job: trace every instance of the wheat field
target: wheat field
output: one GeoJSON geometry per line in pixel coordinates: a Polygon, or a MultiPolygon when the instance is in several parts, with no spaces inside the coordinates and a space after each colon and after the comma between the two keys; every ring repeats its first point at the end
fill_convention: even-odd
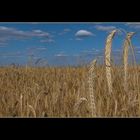
{"type": "Polygon", "coordinates": [[[128,47],[130,40],[127,44],[125,39],[124,48],[126,52],[124,56],[124,64],[118,66],[114,64],[111,64],[111,47],[114,35],[116,31],[112,31],[109,35],[106,42],[105,59],[105,64],[101,65],[98,65],[98,61],[94,60],[88,66],[76,67],[48,67],[32,67],[28,66],[26,67],[10,66],[4,67],[0,67],[0,117],[140,117],[140,92],[139,88],[140,78],[140,66],[136,65],[129,65],[127,60],[128,56],[128,47]]]}
{"type": "MultiPolygon", "coordinates": [[[[6,67],[8,68],[0,68],[0,116],[3,117],[92,117],[92,114],[90,106],[90,99],[88,81],[88,67],[78,68],[74,68],[70,67],[64,68],[18,68],[6,67]]],[[[113,117],[120,116],[118,117],[140,116],[140,109],[139,105],[140,101],[138,88],[136,85],[134,77],[135,72],[133,67],[130,67],[128,72],[129,74],[128,78],[128,82],[129,92],[126,92],[123,87],[123,67],[113,67],[112,72],[113,73],[112,80],[112,88],[113,92],[112,95],[108,94],[108,86],[105,77],[105,67],[100,66],[96,68],[95,73],[96,73],[95,80],[94,92],[96,109],[96,117],[113,117]]],[[[140,83],[140,67],[136,68],[139,72],[138,79],[140,83]]]]}

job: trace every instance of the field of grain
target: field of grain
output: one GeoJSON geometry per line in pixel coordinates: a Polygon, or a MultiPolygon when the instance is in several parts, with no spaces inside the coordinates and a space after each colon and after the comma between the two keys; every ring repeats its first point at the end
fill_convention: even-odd
{"type": "MultiPolygon", "coordinates": [[[[70,67],[64,68],[32,68],[8,67],[6,68],[0,68],[0,116],[3,117],[92,117],[91,110],[90,99],[88,81],[88,67],[74,68],[70,67]]],[[[113,67],[112,71],[113,75],[112,78],[113,92],[111,95],[109,94],[106,80],[105,75],[105,67],[98,66],[96,69],[94,92],[96,109],[96,117],[112,117],[119,116],[123,117],[136,116],[140,116],[140,107],[139,105],[140,101],[138,85],[135,81],[135,71],[133,67],[129,69],[128,83],[129,87],[128,92],[125,92],[123,85],[123,71],[122,67],[113,67]]],[[[140,83],[140,72],[138,73],[138,79],[140,83]]],[[[139,72],[140,68],[135,68],[139,72]]]]}
{"type": "Polygon", "coordinates": [[[92,61],[89,65],[85,66],[74,67],[70,66],[64,67],[33,67],[29,66],[23,67],[14,66],[2,67],[0,69],[0,117],[140,117],[140,90],[139,86],[140,80],[140,66],[136,64],[135,57],[131,43],[131,38],[134,33],[132,32],[128,33],[124,42],[123,53],[123,60],[122,65],[116,65],[111,62],[111,53],[112,41],[115,34],[117,30],[113,30],[108,36],[106,41],[105,50],[105,64],[99,65],[96,59],[92,61]],[[128,51],[131,49],[133,56],[134,62],[131,66],[128,62],[128,51]]]}

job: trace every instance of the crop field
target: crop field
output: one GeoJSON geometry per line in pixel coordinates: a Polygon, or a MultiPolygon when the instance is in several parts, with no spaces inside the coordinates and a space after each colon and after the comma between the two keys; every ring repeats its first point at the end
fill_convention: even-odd
{"type": "MultiPolygon", "coordinates": [[[[89,89],[88,76],[88,68],[85,67],[81,68],[70,68],[72,67],[64,68],[16,68],[8,67],[6,68],[0,68],[0,116],[3,117],[92,117],[90,98],[89,89]]],[[[129,86],[128,92],[125,91],[123,87],[123,69],[120,67],[113,67],[112,71],[113,75],[112,80],[113,92],[110,96],[108,90],[105,73],[105,67],[97,67],[95,71],[96,74],[95,79],[94,91],[95,105],[95,117],[106,117],[119,116],[123,117],[136,116],[140,116],[140,108],[139,104],[140,100],[139,93],[139,88],[134,78],[134,68],[129,68],[129,76],[127,82],[129,86]]],[[[140,72],[139,72],[138,79],[140,83],[140,72]]],[[[140,71],[140,67],[135,70],[140,71]]]]}

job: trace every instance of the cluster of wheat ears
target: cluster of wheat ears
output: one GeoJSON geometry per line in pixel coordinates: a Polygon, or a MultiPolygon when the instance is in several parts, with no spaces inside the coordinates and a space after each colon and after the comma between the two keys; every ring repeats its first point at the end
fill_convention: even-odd
{"type": "Polygon", "coordinates": [[[126,37],[124,41],[123,50],[123,65],[115,66],[111,61],[111,50],[113,38],[116,34],[118,30],[113,30],[108,36],[106,40],[105,49],[105,56],[103,65],[96,65],[99,63],[96,59],[91,62],[87,68],[87,66],[77,67],[56,67],[36,68],[28,66],[26,67],[10,67],[0,67],[0,116],[3,117],[119,117],[128,117],[132,116],[135,117],[140,116],[140,92],[139,88],[140,76],[139,72],[140,70],[139,66],[136,64],[134,52],[134,48],[131,43],[131,38],[134,34],[133,32],[127,33],[126,37]],[[134,65],[130,66],[128,62],[128,55],[131,50],[133,55],[134,65]]]}
{"type": "MultiPolygon", "coordinates": [[[[129,49],[130,47],[133,56],[134,62],[133,70],[134,69],[135,69],[134,78],[135,86],[137,86],[137,91],[138,95],[140,93],[139,90],[138,73],[138,69],[136,69],[136,61],[134,52],[134,48],[131,43],[131,40],[132,36],[136,33],[132,32],[130,32],[126,34],[126,36],[123,47],[123,63],[124,77],[123,75],[124,82],[123,87],[126,94],[129,94],[130,92],[128,86],[128,55],[129,49]]],[[[113,30],[108,36],[106,41],[105,52],[105,62],[106,78],[108,89],[108,94],[113,100],[113,93],[112,78],[112,74],[111,55],[112,44],[113,38],[115,35],[117,31],[118,30],[113,30]]],[[[90,97],[91,113],[92,117],[96,117],[96,102],[94,94],[95,82],[94,84],[96,74],[95,71],[97,59],[93,60],[90,66],[89,73],[89,91],[90,97]]],[[[117,107],[117,103],[116,101],[116,105],[115,110],[117,107]]],[[[130,94],[135,94],[134,92],[130,94]]],[[[136,90],[136,87],[135,88],[136,90]]],[[[115,113],[116,115],[116,112],[115,113]]]]}

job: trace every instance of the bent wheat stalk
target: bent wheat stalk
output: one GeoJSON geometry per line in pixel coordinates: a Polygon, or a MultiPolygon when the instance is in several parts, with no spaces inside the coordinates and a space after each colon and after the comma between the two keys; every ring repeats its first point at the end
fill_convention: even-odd
{"type": "Polygon", "coordinates": [[[106,41],[105,52],[105,60],[106,74],[107,81],[109,93],[110,95],[112,92],[112,85],[111,70],[111,49],[112,41],[114,36],[117,31],[118,30],[113,30],[108,36],[106,41]]]}
{"type": "Polygon", "coordinates": [[[89,84],[89,88],[90,102],[91,113],[92,117],[95,117],[96,115],[96,111],[95,98],[95,94],[94,96],[95,92],[95,69],[97,61],[96,59],[92,61],[89,68],[89,82],[88,80],[89,84]]]}
{"type": "Polygon", "coordinates": [[[130,41],[131,43],[131,38],[134,34],[134,32],[129,32],[131,33],[127,33],[126,40],[125,38],[123,49],[123,58],[124,72],[124,89],[127,93],[128,89],[128,82],[127,84],[128,80],[127,77],[128,79],[128,56],[129,46],[131,46],[132,48],[130,41]]]}
{"type": "Polygon", "coordinates": [[[36,117],[36,113],[34,108],[32,108],[34,107],[28,104],[28,106],[34,117],[36,117]]]}

